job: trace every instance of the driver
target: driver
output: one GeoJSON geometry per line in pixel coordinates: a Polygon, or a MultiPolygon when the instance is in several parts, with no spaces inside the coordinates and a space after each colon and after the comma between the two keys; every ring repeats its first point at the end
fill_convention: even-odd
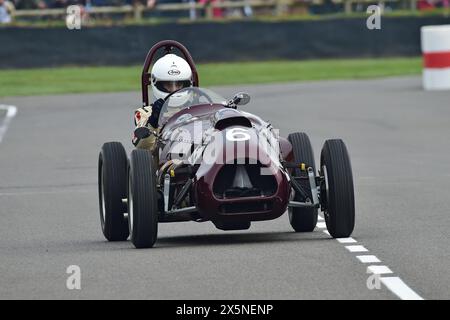
{"type": "Polygon", "coordinates": [[[156,61],[153,66],[151,72],[151,83],[153,99],[154,102],[149,106],[142,107],[136,110],[134,115],[135,129],[133,135],[132,142],[136,148],[147,149],[152,150],[155,142],[156,137],[150,133],[158,129],[158,120],[165,98],[171,93],[186,87],[192,87],[192,71],[188,63],[182,58],[174,54],[167,54],[156,61]]]}

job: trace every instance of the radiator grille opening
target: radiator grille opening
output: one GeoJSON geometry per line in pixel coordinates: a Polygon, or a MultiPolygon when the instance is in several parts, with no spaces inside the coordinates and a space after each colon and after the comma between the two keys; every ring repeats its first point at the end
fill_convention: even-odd
{"type": "MultiPolygon", "coordinates": [[[[220,199],[238,198],[260,196],[270,196],[275,194],[277,187],[276,178],[272,175],[261,174],[261,169],[266,167],[259,162],[251,165],[247,159],[244,164],[227,164],[223,166],[216,177],[213,186],[213,191],[215,196],[220,199]]],[[[263,169],[264,173],[268,171],[263,169]]]]}

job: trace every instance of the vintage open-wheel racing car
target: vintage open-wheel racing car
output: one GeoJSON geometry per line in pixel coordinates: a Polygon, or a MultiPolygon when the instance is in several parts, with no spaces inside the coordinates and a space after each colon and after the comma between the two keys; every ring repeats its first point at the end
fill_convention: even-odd
{"type": "Polygon", "coordinates": [[[148,106],[149,69],[156,52],[162,48],[165,52],[180,51],[193,70],[193,86],[179,90],[167,96],[159,117],[159,130],[151,133],[156,136],[155,150],[134,149],[128,159],[124,148],[120,142],[107,142],[101,148],[98,165],[98,179],[101,226],[104,235],[108,241],[123,241],[129,237],[136,248],[152,247],[157,239],[158,223],[184,221],[210,221],[218,228],[224,230],[248,230],[252,221],[271,220],[279,217],[288,210],[290,224],[296,232],[312,232],[316,226],[319,208],[323,211],[327,228],[331,236],[337,238],[350,236],[354,228],[355,215],[353,182],[351,164],[345,144],[341,139],[326,140],[321,151],[320,165],[317,171],[312,145],[307,135],[301,132],[291,133],[286,139],[278,136],[277,130],[254,114],[238,110],[238,106],[248,103],[250,99],[249,94],[239,93],[228,101],[212,91],[199,87],[198,75],[192,57],[184,46],[175,41],[166,40],[158,43],[148,51],[142,74],[143,105],[148,106]]]}

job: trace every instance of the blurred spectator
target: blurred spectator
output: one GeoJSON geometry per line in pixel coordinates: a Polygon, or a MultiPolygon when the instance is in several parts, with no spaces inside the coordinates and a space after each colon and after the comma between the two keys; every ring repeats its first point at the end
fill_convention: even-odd
{"type": "Polygon", "coordinates": [[[68,1],[66,0],[55,0],[50,3],[49,7],[54,8],[64,8],[68,6],[68,1]]]}
{"type": "MultiPolygon", "coordinates": [[[[212,11],[212,14],[213,18],[222,18],[224,15],[223,9],[221,8],[214,7],[212,11]]],[[[222,1],[220,0],[199,0],[198,2],[202,4],[212,4],[222,1]]]]}
{"type": "Polygon", "coordinates": [[[86,6],[88,2],[90,2],[92,6],[94,1],[92,0],[46,0],[47,2],[47,7],[52,8],[65,8],[71,5],[75,5],[86,6]]]}
{"type": "Polygon", "coordinates": [[[428,0],[419,0],[417,3],[417,9],[421,10],[421,11],[425,10],[429,10],[434,8],[434,4],[430,1],[428,0]]]}
{"type": "Polygon", "coordinates": [[[312,14],[332,14],[343,11],[342,6],[342,5],[332,0],[324,0],[319,4],[315,4],[313,1],[309,7],[309,12],[312,14]]]}
{"type": "Polygon", "coordinates": [[[121,0],[121,4],[124,5],[130,5],[135,6],[139,5],[141,6],[145,6],[149,8],[153,8],[157,3],[158,2],[165,2],[161,0],[121,0]]]}
{"type": "Polygon", "coordinates": [[[449,8],[450,6],[450,0],[443,0],[439,3],[438,7],[449,8]]]}
{"type": "Polygon", "coordinates": [[[422,10],[420,11],[432,10],[436,8],[449,8],[450,4],[450,0],[419,0],[417,3],[417,9],[422,10]]]}
{"type": "Polygon", "coordinates": [[[92,7],[110,6],[120,6],[125,4],[125,1],[119,0],[91,0],[90,2],[92,7]]]}
{"type": "Polygon", "coordinates": [[[0,0],[0,23],[2,24],[6,24],[11,22],[11,13],[14,9],[14,5],[10,2],[5,0],[0,0]]]}
{"type": "Polygon", "coordinates": [[[47,8],[47,5],[45,1],[43,0],[15,0],[14,2],[16,9],[42,9],[47,8]]]}
{"type": "MultiPolygon", "coordinates": [[[[249,17],[253,16],[253,11],[252,7],[248,4],[245,4],[245,6],[236,8],[231,7],[224,10],[223,15],[227,17],[228,18],[236,18],[249,17]]],[[[229,1],[242,1],[240,0],[226,0],[229,1]]]]}

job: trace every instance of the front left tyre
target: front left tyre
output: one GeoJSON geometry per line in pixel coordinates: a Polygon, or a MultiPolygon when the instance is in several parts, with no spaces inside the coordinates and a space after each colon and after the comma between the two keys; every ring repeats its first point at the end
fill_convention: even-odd
{"type": "Polygon", "coordinates": [[[136,248],[149,248],[153,246],[157,238],[158,224],[158,197],[156,185],[156,172],[153,160],[150,151],[141,149],[136,149],[131,152],[129,167],[128,196],[128,212],[129,230],[132,242],[136,248]]]}
{"type": "Polygon", "coordinates": [[[355,223],[355,207],[353,177],[350,159],[346,146],[343,141],[339,139],[333,139],[331,140],[326,140],[323,146],[321,154],[321,175],[323,175],[323,181],[321,189],[322,210],[323,208],[327,228],[330,234],[334,238],[343,238],[348,237],[352,234],[355,223]]]}
{"type": "Polygon", "coordinates": [[[127,239],[129,235],[127,220],[125,218],[126,207],[121,200],[126,199],[127,193],[127,158],[125,150],[120,142],[108,142],[103,145],[99,154],[98,169],[98,184],[99,196],[100,216],[102,232],[108,241],[123,241],[127,239]]]}

